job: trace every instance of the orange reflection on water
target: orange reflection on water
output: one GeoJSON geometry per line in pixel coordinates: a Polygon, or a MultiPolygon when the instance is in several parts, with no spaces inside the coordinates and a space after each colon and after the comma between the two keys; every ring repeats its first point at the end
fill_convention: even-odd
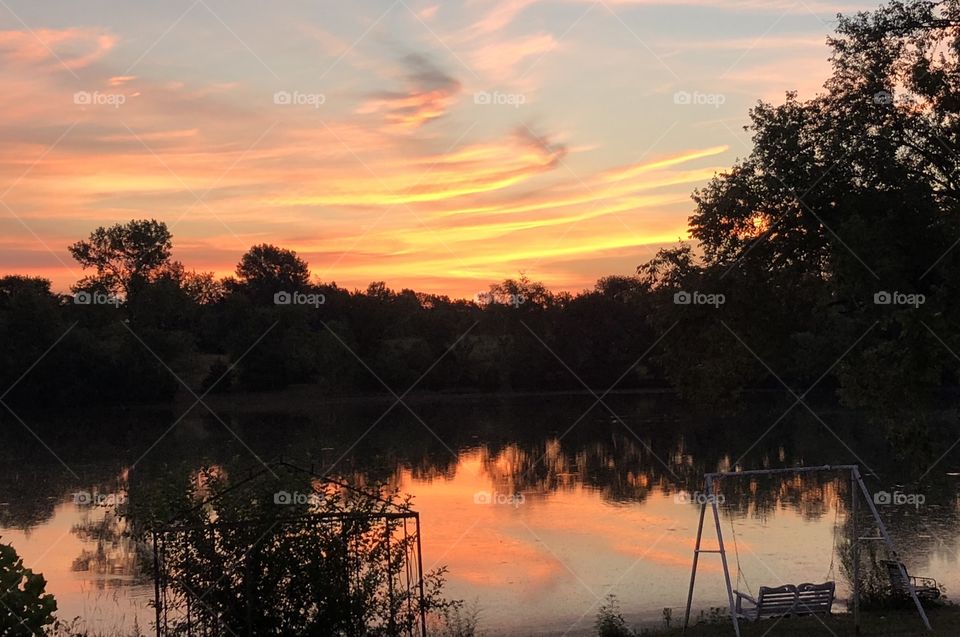
{"type": "MultiPolygon", "coordinates": [[[[632,444],[619,444],[615,453],[600,443],[569,452],[555,438],[529,448],[514,444],[493,451],[486,447],[462,451],[455,462],[398,468],[389,485],[414,496],[413,508],[421,514],[423,559],[426,570],[449,567],[445,596],[477,604],[483,629],[491,636],[563,631],[572,636],[591,634],[597,610],[608,593],[617,594],[628,622],[656,625],[665,607],[680,615],[686,596],[699,509],[690,492],[681,492],[632,444]]],[[[104,507],[78,506],[66,495],[45,521],[28,531],[4,530],[3,541],[13,543],[27,564],[48,578],[48,591],[56,595],[62,619],[82,616],[87,630],[109,633],[129,631],[135,616],[141,627],[150,626],[152,586],[137,579],[136,551],[123,532],[122,523],[104,507]]],[[[834,528],[842,529],[844,519],[839,482],[789,479],[768,483],[746,480],[723,482],[722,524],[735,586],[749,593],[764,585],[835,579],[843,596],[843,579],[833,560],[834,528]]],[[[696,609],[725,605],[726,597],[719,557],[709,554],[701,557],[695,601],[696,609]]],[[[703,549],[717,547],[712,517],[707,514],[703,549]]],[[[349,480],[357,486],[372,487],[369,476],[358,475],[349,480]]]]}
{"type": "MultiPolygon", "coordinates": [[[[572,635],[591,626],[599,603],[608,592],[615,592],[627,607],[677,606],[676,591],[685,588],[696,526],[696,508],[678,503],[672,496],[654,488],[645,502],[614,503],[604,499],[601,490],[584,485],[579,479],[557,487],[555,473],[543,479],[554,487],[514,492],[511,485],[527,483],[517,472],[530,465],[517,447],[509,446],[491,458],[484,449],[462,453],[451,478],[416,480],[408,469],[401,470],[398,483],[401,491],[412,493],[423,523],[424,563],[427,570],[443,565],[449,568],[448,595],[479,603],[484,627],[521,629],[578,627],[572,635]]],[[[719,564],[705,563],[702,572],[706,577],[720,572],[719,564]]],[[[552,464],[548,444],[546,464],[552,464]]]]}
{"type": "Polygon", "coordinates": [[[127,634],[135,622],[142,628],[149,626],[154,611],[146,606],[152,598],[153,585],[145,585],[140,575],[134,542],[124,534],[126,526],[113,513],[113,508],[75,503],[71,495],[54,507],[52,515],[47,521],[26,531],[5,528],[1,542],[13,544],[26,566],[43,575],[47,582],[46,591],[55,595],[58,608],[56,617],[68,621],[81,616],[85,628],[97,634],[127,634]]]}

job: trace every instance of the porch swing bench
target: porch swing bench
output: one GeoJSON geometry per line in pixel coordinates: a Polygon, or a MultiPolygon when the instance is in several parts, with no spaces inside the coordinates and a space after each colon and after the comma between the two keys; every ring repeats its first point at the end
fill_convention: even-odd
{"type": "Polygon", "coordinates": [[[797,586],[789,584],[778,587],[769,587],[761,586],[757,598],[735,590],[733,592],[736,597],[736,605],[735,610],[738,617],[752,622],[770,618],[819,614],[830,614],[835,596],[835,582],[830,581],[822,584],[803,583],[797,586]],[[744,602],[748,602],[751,606],[745,607],[744,602]]]}
{"type": "MultiPolygon", "coordinates": [[[[882,539],[891,554],[896,555],[896,549],[857,465],[824,465],[818,466],[711,472],[704,475],[706,490],[711,499],[701,502],[683,624],[684,632],[689,626],[699,559],[702,553],[717,553],[720,557],[726,589],[730,615],[736,637],[741,637],[740,622],[787,616],[812,615],[831,612],[835,594],[835,583],[832,578],[836,550],[831,553],[830,567],[824,584],[785,585],[778,587],[761,587],[756,599],[735,589],[730,573],[721,525],[718,482],[724,479],[742,479],[748,477],[805,474],[823,472],[843,472],[849,475],[851,496],[849,514],[853,555],[853,608],[854,624],[859,632],[860,615],[859,540],[872,538],[860,538],[857,527],[857,507],[859,502],[865,502],[882,539]],[[718,549],[703,549],[702,545],[705,517],[709,509],[712,513],[718,549]]],[[[926,629],[933,631],[917,590],[918,583],[923,594],[927,588],[940,588],[934,583],[927,583],[921,579],[913,580],[904,572],[894,585],[894,589],[904,584],[926,629]]],[[[737,582],[738,586],[742,574],[734,524],[731,516],[731,531],[737,563],[737,582]]],[[[834,514],[839,518],[841,489],[837,486],[834,490],[837,498],[834,514]]],[[[834,520],[834,528],[838,528],[838,521],[834,520]]]]}

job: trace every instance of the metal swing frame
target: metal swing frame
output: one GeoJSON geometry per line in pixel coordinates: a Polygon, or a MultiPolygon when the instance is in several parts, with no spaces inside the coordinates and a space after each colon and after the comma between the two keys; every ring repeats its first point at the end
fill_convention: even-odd
{"type": "MultiPolygon", "coordinates": [[[[864,482],[858,465],[825,465],[821,466],[729,472],[705,473],[705,484],[707,496],[701,504],[695,547],[693,553],[691,574],[683,625],[684,634],[689,624],[700,553],[716,553],[720,555],[726,588],[731,618],[736,637],[741,636],[739,618],[735,610],[734,594],[725,549],[718,505],[718,483],[722,478],[752,476],[794,474],[818,472],[849,472],[851,483],[851,514],[854,557],[853,561],[854,603],[853,612],[856,633],[860,632],[859,542],[867,540],[882,540],[894,557],[898,555],[892,540],[864,482]],[[880,537],[859,537],[856,522],[858,494],[863,496],[880,532],[880,537]],[[701,544],[706,511],[708,506],[712,509],[718,545],[717,549],[701,549],[701,544]]],[[[932,630],[929,619],[917,595],[915,587],[906,575],[905,568],[900,561],[900,568],[909,588],[910,595],[927,630],[932,630]]]]}
{"type": "MultiPolygon", "coordinates": [[[[316,525],[339,524],[353,520],[368,521],[382,527],[386,544],[387,569],[389,573],[391,555],[390,540],[393,534],[402,532],[405,540],[413,538],[404,557],[405,574],[396,581],[388,575],[387,592],[390,612],[388,634],[410,637],[427,637],[426,589],[422,550],[420,514],[407,504],[386,499],[379,494],[369,492],[324,473],[317,473],[312,465],[309,469],[281,459],[265,463],[262,469],[250,471],[230,486],[203,499],[165,522],[154,524],[148,531],[152,541],[154,581],[156,636],[161,637],[174,634],[168,616],[171,610],[183,613],[187,618],[187,635],[209,635],[210,631],[201,624],[192,623],[191,610],[195,602],[189,594],[182,604],[177,605],[166,563],[166,546],[183,540],[184,534],[204,529],[213,529],[270,523],[268,533],[276,529],[274,536],[281,533],[291,524],[311,523],[316,525]],[[224,497],[227,493],[247,487],[273,473],[275,469],[285,469],[325,484],[335,485],[364,497],[388,505],[383,510],[363,512],[339,511],[250,518],[233,522],[212,521],[202,524],[183,524],[187,515],[224,497]],[[396,621],[395,593],[407,588],[407,606],[415,620],[402,632],[396,621]]],[[[244,636],[253,635],[252,614],[247,612],[244,636]]],[[[201,605],[203,595],[193,594],[201,605]]],[[[213,634],[221,634],[218,626],[213,634]]],[[[237,635],[227,627],[226,632],[237,635]]]]}

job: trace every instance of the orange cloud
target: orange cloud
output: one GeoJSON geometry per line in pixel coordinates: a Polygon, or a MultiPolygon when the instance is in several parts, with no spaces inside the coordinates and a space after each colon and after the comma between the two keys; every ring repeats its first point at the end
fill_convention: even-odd
{"type": "Polygon", "coordinates": [[[407,90],[402,92],[380,92],[365,102],[355,111],[360,114],[383,113],[391,129],[407,132],[420,127],[425,123],[443,116],[454,102],[461,89],[460,82],[436,68],[425,57],[414,55],[406,57],[405,62],[411,69],[406,78],[407,90]]]}
{"type": "Polygon", "coordinates": [[[361,171],[357,174],[341,177],[335,184],[328,184],[319,192],[269,200],[264,202],[274,206],[337,205],[389,206],[442,201],[480,193],[498,191],[523,182],[554,167],[559,158],[565,153],[563,148],[534,142],[520,135],[515,135],[506,141],[472,146],[450,154],[435,156],[410,162],[412,171],[397,164],[387,167],[381,174],[378,163],[369,175],[361,171]]]}
{"type": "Polygon", "coordinates": [[[440,7],[439,3],[434,5],[431,5],[424,8],[417,13],[420,18],[427,21],[432,20],[436,15],[440,7]]]}
{"type": "Polygon", "coordinates": [[[31,31],[20,31],[14,30],[0,31],[0,56],[6,64],[26,66],[44,65],[48,67],[60,65],[71,71],[86,67],[104,57],[119,42],[116,36],[87,28],[41,29],[31,31]]]}
{"type": "MultiPolygon", "coordinates": [[[[190,266],[228,274],[247,246],[265,241],[295,248],[309,260],[316,276],[357,288],[389,271],[391,284],[467,296],[522,269],[556,288],[578,287],[596,278],[597,266],[630,272],[651,244],[672,241],[684,233],[689,189],[711,177],[726,147],[689,148],[636,164],[616,165],[589,151],[600,143],[581,134],[539,136],[529,131],[538,121],[516,127],[514,110],[488,109],[493,121],[468,129],[457,119],[462,83],[425,57],[409,56],[400,67],[369,69],[401,87],[390,91],[333,94],[321,109],[274,105],[272,89],[240,82],[133,76],[102,61],[83,89],[125,95],[123,105],[73,104],[74,85],[57,73],[35,73],[56,61],[41,43],[18,32],[0,32],[0,57],[17,61],[0,68],[0,77],[17,93],[0,97],[7,129],[0,150],[0,182],[13,186],[4,199],[17,216],[0,224],[0,241],[16,252],[3,266],[50,275],[61,290],[76,280],[66,246],[95,227],[137,217],[154,217],[169,223],[175,236],[176,256],[190,266]]],[[[551,35],[535,34],[508,42],[492,31],[472,43],[491,42],[495,48],[464,54],[487,76],[519,59],[528,62],[558,46],[551,35]]],[[[117,40],[92,30],[74,29],[47,35],[50,47],[73,65],[103,58],[117,40]]]]}

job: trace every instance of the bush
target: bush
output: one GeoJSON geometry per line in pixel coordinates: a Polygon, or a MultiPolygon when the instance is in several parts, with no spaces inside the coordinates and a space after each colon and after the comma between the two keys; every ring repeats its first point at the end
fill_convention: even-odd
{"type": "Polygon", "coordinates": [[[607,594],[605,601],[598,611],[595,626],[597,631],[598,637],[634,637],[635,633],[627,625],[621,613],[618,599],[612,594],[607,594]]]}
{"type": "Polygon", "coordinates": [[[34,573],[23,565],[22,560],[11,545],[0,544],[0,619],[0,634],[11,637],[28,636],[41,634],[43,627],[54,622],[53,613],[58,609],[53,595],[44,593],[46,582],[42,575],[34,573]]]}
{"type": "Polygon", "coordinates": [[[479,610],[475,604],[466,609],[462,601],[457,600],[444,604],[431,618],[429,626],[429,636],[434,637],[474,637],[478,635],[477,628],[479,616],[479,610]]]}

